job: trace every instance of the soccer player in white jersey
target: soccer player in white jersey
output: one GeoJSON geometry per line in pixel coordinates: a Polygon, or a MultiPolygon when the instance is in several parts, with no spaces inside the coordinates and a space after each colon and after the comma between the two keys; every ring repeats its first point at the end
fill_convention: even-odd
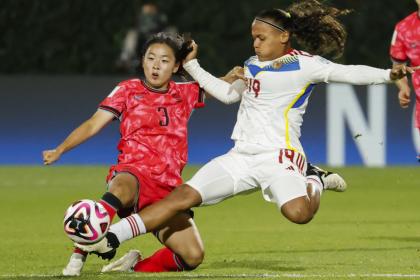
{"type": "MultiPolygon", "coordinates": [[[[299,139],[300,129],[310,93],[316,84],[324,82],[334,82],[354,84],[373,84],[388,83],[401,78],[414,69],[399,64],[390,70],[379,69],[367,66],[349,66],[333,63],[319,56],[326,54],[340,55],[344,48],[346,31],[336,18],[348,12],[327,6],[315,0],[304,0],[290,6],[287,10],[273,9],[260,12],[252,23],[253,46],[256,54],[245,62],[245,82],[240,79],[231,84],[225,82],[213,76],[200,67],[196,59],[197,45],[193,43],[193,49],[184,62],[184,67],[195,80],[211,95],[225,103],[241,102],[232,136],[236,144],[228,153],[214,159],[205,165],[185,184],[177,188],[165,198],[134,215],[140,234],[153,231],[176,214],[196,206],[214,204],[243,192],[261,189],[263,197],[268,201],[276,203],[282,214],[292,222],[300,224],[308,223],[314,216],[319,206],[324,184],[317,169],[310,169],[309,174],[305,174],[307,165],[304,151],[299,139]],[[306,50],[315,55],[292,49],[292,37],[306,50]]],[[[105,267],[105,271],[112,270],[124,270],[136,264],[138,256],[135,251],[131,251],[121,259],[105,267]]],[[[80,246],[87,251],[105,252],[114,249],[105,239],[97,244],[89,246],[80,246]]],[[[120,242],[127,240],[117,235],[120,242]]],[[[129,238],[135,237],[134,232],[129,238]]]]}

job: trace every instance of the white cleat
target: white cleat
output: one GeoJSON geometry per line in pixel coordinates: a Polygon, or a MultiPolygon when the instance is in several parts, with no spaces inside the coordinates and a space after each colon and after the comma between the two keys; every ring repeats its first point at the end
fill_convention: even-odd
{"type": "Polygon", "coordinates": [[[347,185],[345,181],[339,174],[332,172],[327,171],[322,169],[317,166],[309,164],[308,165],[307,175],[315,175],[319,177],[322,181],[324,190],[329,190],[339,192],[343,192],[347,189],[347,185]]]}
{"type": "Polygon", "coordinates": [[[69,262],[62,272],[63,276],[80,276],[86,257],[82,255],[74,252],[70,258],[69,262]]]}
{"type": "Polygon", "coordinates": [[[142,259],[142,257],[140,251],[136,250],[131,250],[122,257],[116,261],[109,264],[103,267],[101,271],[103,273],[114,271],[123,272],[132,272],[136,263],[140,260],[142,259]]]}
{"type": "Polygon", "coordinates": [[[323,174],[322,173],[321,178],[324,184],[324,189],[326,190],[330,190],[338,192],[343,192],[347,189],[347,185],[345,181],[339,174],[331,172],[327,172],[323,174]]]}

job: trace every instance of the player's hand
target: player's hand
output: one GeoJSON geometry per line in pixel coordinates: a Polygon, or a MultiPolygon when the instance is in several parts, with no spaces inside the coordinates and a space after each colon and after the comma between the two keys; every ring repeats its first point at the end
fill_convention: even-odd
{"type": "Polygon", "coordinates": [[[239,66],[236,66],[228,72],[222,79],[227,82],[229,83],[233,83],[235,81],[239,79],[245,80],[244,72],[244,68],[239,66]]]}
{"type": "Polygon", "coordinates": [[[410,101],[410,91],[411,91],[409,87],[403,87],[405,88],[401,88],[398,94],[399,102],[401,107],[404,108],[408,108],[410,101]]]}
{"type": "Polygon", "coordinates": [[[192,49],[185,59],[184,58],[183,64],[184,64],[196,58],[198,53],[198,45],[194,42],[196,41],[192,40],[190,46],[192,49]]]}
{"type": "Polygon", "coordinates": [[[420,69],[420,66],[414,67],[410,67],[403,64],[395,64],[391,70],[390,77],[391,80],[395,81],[400,79],[408,75],[409,74],[411,74],[420,69]]]}
{"type": "Polygon", "coordinates": [[[44,165],[48,165],[52,164],[58,160],[61,156],[61,153],[55,149],[53,150],[49,150],[43,151],[43,159],[44,165]]]}

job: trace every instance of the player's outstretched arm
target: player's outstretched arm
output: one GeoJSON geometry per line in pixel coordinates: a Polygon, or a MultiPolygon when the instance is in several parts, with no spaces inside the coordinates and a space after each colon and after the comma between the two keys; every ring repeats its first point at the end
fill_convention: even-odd
{"type": "Polygon", "coordinates": [[[186,71],[193,77],[208,94],[220,101],[226,104],[231,104],[240,101],[242,97],[242,93],[245,91],[246,87],[245,83],[241,80],[236,80],[231,84],[210,74],[202,68],[200,66],[196,58],[197,54],[198,46],[193,40],[191,46],[192,50],[183,62],[183,66],[186,71]]]}
{"type": "Polygon", "coordinates": [[[54,163],[60,158],[62,154],[72,149],[82,143],[96,134],[106,125],[111,122],[114,117],[111,113],[99,109],[93,116],[82,124],[77,128],[71,132],[67,138],[58,146],[55,149],[43,151],[43,159],[44,165],[49,165],[54,163]]]}
{"type": "Polygon", "coordinates": [[[345,65],[329,62],[324,62],[324,68],[320,62],[313,70],[314,81],[317,82],[321,81],[328,82],[332,82],[345,83],[359,85],[379,84],[395,82],[409,74],[413,73],[419,68],[414,68],[403,65],[394,65],[392,69],[383,69],[362,65],[345,65]]]}

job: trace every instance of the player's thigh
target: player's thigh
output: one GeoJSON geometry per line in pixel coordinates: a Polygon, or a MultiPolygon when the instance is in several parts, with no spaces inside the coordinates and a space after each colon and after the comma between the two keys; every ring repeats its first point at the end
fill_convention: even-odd
{"type": "Polygon", "coordinates": [[[293,172],[283,172],[275,175],[274,179],[268,187],[263,190],[263,193],[268,200],[274,202],[278,205],[279,209],[288,202],[301,197],[307,197],[307,187],[306,178],[299,174],[293,174],[293,172]]]}
{"type": "Polygon", "coordinates": [[[136,177],[130,173],[126,172],[117,173],[109,182],[108,185],[108,191],[117,197],[122,203],[124,207],[131,207],[136,203],[138,190],[138,181],[136,177]]]}
{"type": "Polygon", "coordinates": [[[180,213],[173,217],[157,234],[160,241],[183,259],[189,266],[198,266],[202,261],[204,257],[204,246],[200,235],[198,229],[195,224],[194,221],[189,213],[183,212],[185,213],[180,213]]]}
{"type": "Polygon", "coordinates": [[[202,205],[209,205],[217,203],[223,200],[233,196],[235,193],[235,181],[231,173],[226,170],[217,160],[212,160],[201,168],[186,184],[190,186],[196,190],[200,195],[202,199],[202,205]]]}

